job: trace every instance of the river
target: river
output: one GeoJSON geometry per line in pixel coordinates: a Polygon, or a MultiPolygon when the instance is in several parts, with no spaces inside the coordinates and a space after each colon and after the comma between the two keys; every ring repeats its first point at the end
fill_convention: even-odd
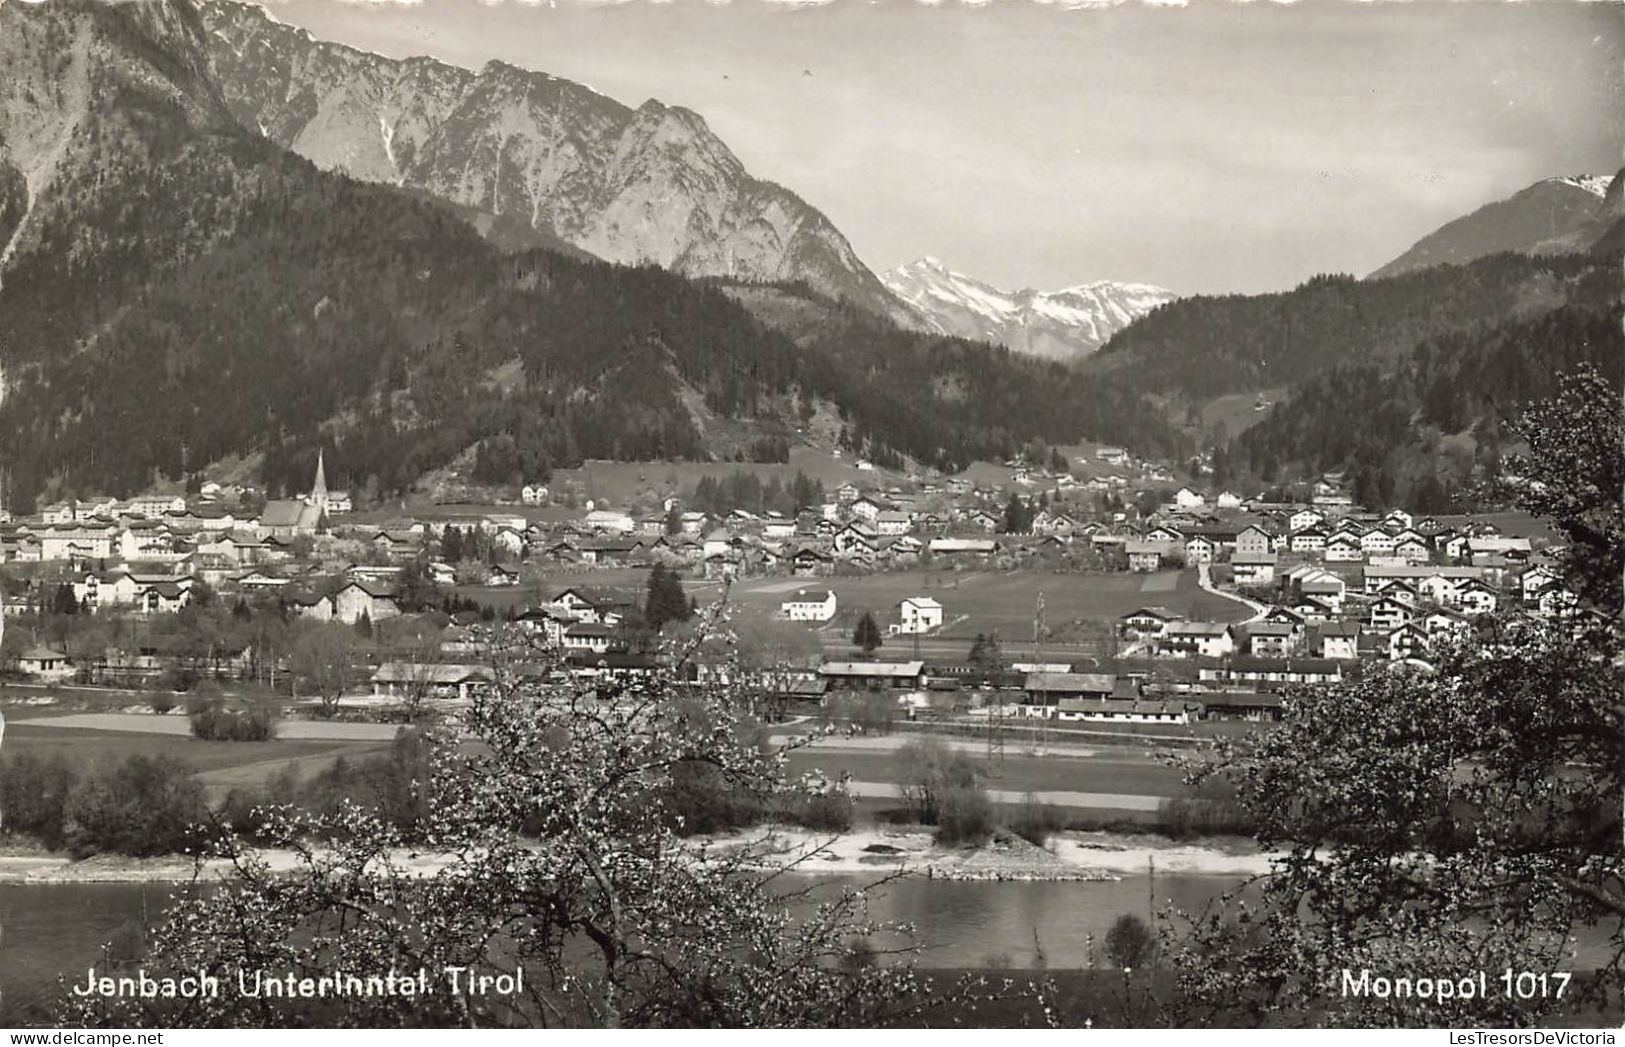
{"type": "MultiPolygon", "coordinates": [[[[917,929],[920,966],[930,968],[1074,968],[1104,964],[1103,943],[1111,924],[1125,912],[1143,916],[1170,903],[1193,914],[1240,882],[1237,877],[1181,873],[1129,876],[1117,881],[1001,882],[910,879],[888,884],[871,895],[869,915],[877,921],[912,923],[917,929]]],[[[99,961],[101,946],[127,924],[158,921],[174,888],[165,883],[0,885],[0,1021],[41,1021],[39,1007],[55,994],[59,977],[82,978],[87,967],[99,961]]],[[[869,876],[794,877],[790,888],[814,885],[815,893],[871,884],[869,876]]],[[[1600,931],[1579,946],[1576,969],[1594,967],[1608,951],[1600,931]]]]}
{"type": "MultiPolygon", "coordinates": [[[[1104,936],[1114,920],[1124,912],[1147,916],[1153,895],[1147,875],[1115,881],[1015,882],[968,882],[914,879],[888,884],[870,898],[870,916],[879,921],[912,923],[917,929],[922,967],[1079,967],[1100,959],[1104,936]]],[[[86,968],[99,960],[101,947],[127,924],[158,921],[174,888],[166,883],[0,885],[0,1020],[25,1018],[30,1010],[54,994],[59,977],[82,978],[86,968]]],[[[1199,907],[1237,882],[1231,877],[1173,874],[1155,877],[1155,897],[1159,907],[1171,900],[1182,908],[1199,907]]],[[[817,877],[817,891],[837,891],[842,884],[867,885],[872,877],[817,877]]]]}

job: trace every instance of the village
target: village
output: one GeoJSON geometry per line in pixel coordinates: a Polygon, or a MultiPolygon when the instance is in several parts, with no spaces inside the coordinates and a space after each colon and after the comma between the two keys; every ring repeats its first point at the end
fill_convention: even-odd
{"type": "Polygon", "coordinates": [[[899,477],[867,467],[829,491],[797,473],[798,511],[764,508],[702,511],[671,493],[638,511],[526,484],[508,505],[433,506],[400,517],[355,513],[349,492],[329,490],[320,457],[308,494],[252,506],[252,491],[206,481],[197,493],[62,501],[0,526],[4,560],[7,670],[21,683],[185,689],[204,679],[227,691],[250,680],[297,697],[301,672],[289,652],[242,629],[204,639],[172,623],[201,602],[229,608],[244,622],[265,614],[296,629],[359,633],[371,642],[326,648],[341,664],[328,712],[347,704],[376,712],[417,691],[454,703],[490,677],[480,625],[506,623],[582,679],[626,680],[659,667],[661,626],[721,598],[753,620],[742,670],[767,695],[855,722],[851,697],[886,706],[882,718],[968,723],[1140,724],[1176,728],[1217,721],[1266,722],[1277,717],[1285,687],[1343,682],[1369,660],[1426,663],[1431,647],[1473,630],[1475,619],[1512,606],[1549,617],[1573,612],[1574,602],[1547,563],[1549,538],[1537,528],[1506,534],[1492,519],[1439,518],[1355,506],[1339,476],[1321,477],[1296,501],[1268,501],[1191,485],[1170,489],[1170,468],[1101,446],[1084,462],[1011,460],[997,479],[899,477]],[[651,572],[676,584],[678,605],[654,612],[651,572]]]}

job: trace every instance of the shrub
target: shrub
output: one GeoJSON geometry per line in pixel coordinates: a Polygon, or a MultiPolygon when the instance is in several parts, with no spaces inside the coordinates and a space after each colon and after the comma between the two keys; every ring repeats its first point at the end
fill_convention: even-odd
{"type": "Polygon", "coordinates": [[[174,853],[198,841],[196,827],[208,817],[201,787],[186,766],[171,758],[134,755],[115,767],[100,770],[78,782],[69,795],[65,804],[66,837],[70,853],[79,858],[98,853],[117,853],[139,857],[174,853]]]}
{"type": "Polygon", "coordinates": [[[867,734],[889,734],[898,711],[897,701],[893,696],[883,693],[867,695],[851,712],[853,722],[867,734]]]}
{"type": "Polygon", "coordinates": [[[1227,834],[1251,835],[1256,827],[1256,822],[1241,804],[1234,799],[1207,797],[1176,797],[1163,800],[1159,807],[1159,821],[1164,832],[1169,836],[1177,839],[1195,836],[1227,834]]]}
{"type": "Polygon", "coordinates": [[[201,699],[195,697],[187,701],[192,736],[202,740],[215,741],[263,741],[272,737],[274,730],[275,706],[266,700],[255,701],[240,709],[232,710],[226,708],[221,698],[201,699]]]}
{"type": "Polygon", "coordinates": [[[1051,804],[1041,802],[1030,792],[1008,820],[1008,829],[1016,835],[1039,847],[1045,846],[1052,835],[1062,829],[1066,824],[1058,808],[1051,804]]]}
{"type": "Polygon", "coordinates": [[[163,715],[169,713],[177,707],[177,703],[172,694],[164,692],[156,692],[149,697],[149,706],[155,714],[163,715]]]}
{"type": "Polygon", "coordinates": [[[962,752],[951,749],[940,739],[932,736],[925,736],[908,741],[899,751],[903,795],[921,823],[940,824],[941,797],[950,789],[977,789],[981,771],[977,764],[962,752]]]}
{"type": "Polygon", "coordinates": [[[830,790],[822,793],[796,798],[785,813],[788,820],[805,827],[821,831],[842,832],[849,830],[853,822],[855,804],[851,796],[844,791],[830,790]]]}
{"type": "Polygon", "coordinates": [[[46,759],[29,751],[0,762],[0,815],[5,829],[32,836],[48,849],[60,848],[66,837],[65,803],[79,781],[79,771],[58,753],[46,759]]]}
{"type": "Polygon", "coordinates": [[[217,814],[221,821],[235,832],[254,838],[263,838],[266,825],[265,815],[268,808],[278,806],[295,806],[299,803],[303,787],[299,777],[297,765],[290,762],[259,787],[234,787],[228,791],[217,814]]]}
{"type": "Polygon", "coordinates": [[[762,805],[755,796],[738,788],[713,764],[699,761],[681,761],[672,766],[669,780],[662,794],[662,812],[667,824],[680,833],[689,834],[712,833],[756,824],[763,814],[762,805]]]}
{"type": "Polygon", "coordinates": [[[952,785],[938,793],[935,840],[943,844],[979,844],[985,842],[993,833],[995,826],[993,806],[986,793],[979,785],[952,785]]]}
{"type": "Polygon", "coordinates": [[[1106,955],[1115,966],[1123,968],[1138,968],[1146,966],[1153,960],[1156,949],[1155,936],[1143,920],[1130,912],[1118,917],[1107,934],[1105,945],[1106,955]]]}

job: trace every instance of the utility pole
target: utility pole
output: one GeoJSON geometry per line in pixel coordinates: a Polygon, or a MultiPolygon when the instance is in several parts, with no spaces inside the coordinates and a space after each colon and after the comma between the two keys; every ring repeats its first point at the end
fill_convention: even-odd
{"type": "MultiPolygon", "coordinates": [[[[1043,672],[1045,667],[1043,660],[1044,597],[1041,590],[1037,593],[1034,623],[1034,662],[1038,672],[1043,672]]],[[[1047,751],[1047,727],[1049,716],[1049,707],[1047,696],[1040,715],[1040,731],[1038,747],[1038,755],[1044,755],[1047,751]]]]}

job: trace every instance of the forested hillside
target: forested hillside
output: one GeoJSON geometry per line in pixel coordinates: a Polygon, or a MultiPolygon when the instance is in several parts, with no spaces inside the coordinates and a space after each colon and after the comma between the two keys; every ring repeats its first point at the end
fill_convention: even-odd
{"type": "Polygon", "coordinates": [[[1449,510],[1462,498],[1472,498],[1474,481],[1499,472],[1504,426],[1529,401],[1552,397],[1560,375],[1590,363],[1618,386],[1625,381],[1625,311],[1617,302],[1603,309],[1568,305],[1542,316],[1428,338],[1394,365],[1368,360],[1337,366],[1297,387],[1290,402],[1275,406],[1262,423],[1243,433],[1221,459],[1225,469],[1250,474],[1264,482],[1348,468],[1356,500],[1374,506],[1401,503],[1429,513],[1449,510]]]}
{"type": "Polygon", "coordinates": [[[1442,266],[1382,279],[1358,280],[1350,276],[1317,276],[1291,291],[1266,295],[1197,296],[1173,301],[1122,330],[1083,366],[1091,374],[1123,374],[1136,390],[1167,396],[1185,404],[1198,404],[1222,395],[1292,385],[1331,367],[1398,359],[1423,339],[1544,313],[1567,302],[1598,306],[1618,293],[1618,276],[1588,255],[1536,257],[1502,253],[1462,266],[1442,266]]]}
{"type": "Polygon", "coordinates": [[[861,447],[881,422],[932,435],[933,458],[958,469],[978,459],[1008,459],[1034,434],[1051,443],[1066,432],[1096,433],[1149,455],[1177,456],[1190,450],[1191,443],[1166,422],[1150,401],[1115,375],[1089,373],[980,342],[901,329],[862,310],[831,302],[801,285],[749,286],[721,284],[759,319],[823,361],[848,382],[854,408],[853,442],[861,447]]]}

